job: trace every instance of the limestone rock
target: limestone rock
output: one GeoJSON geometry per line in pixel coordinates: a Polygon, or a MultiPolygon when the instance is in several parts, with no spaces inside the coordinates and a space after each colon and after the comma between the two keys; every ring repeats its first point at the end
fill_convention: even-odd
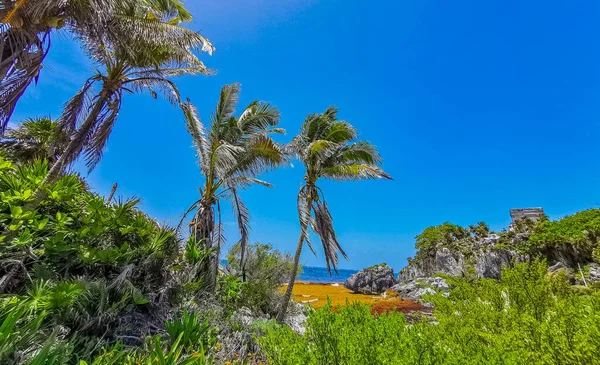
{"type": "Polygon", "coordinates": [[[437,277],[430,277],[426,278],[418,278],[406,283],[400,283],[393,286],[391,290],[398,292],[402,299],[409,299],[418,302],[423,302],[422,297],[427,294],[432,294],[439,292],[447,293],[450,289],[450,287],[443,278],[437,277]]]}
{"type": "Polygon", "coordinates": [[[479,278],[487,278],[500,279],[502,267],[510,265],[514,262],[521,262],[526,261],[527,257],[512,250],[494,247],[493,239],[485,239],[481,245],[473,247],[468,255],[458,251],[452,251],[448,248],[444,247],[440,248],[421,256],[417,259],[411,260],[408,266],[403,269],[399,274],[398,281],[402,283],[406,283],[418,278],[431,277],[437,274],[443,274],[451,276],[460,276],[464,274],[473,274],[479,278]]]}
{"type": "Polygon", "coordinates": [[[346,280],[344,284],[345,287],[357,293],[368,294],[379,294],[393,286],[396,282],[393,271],[393,269],[385,264],[380,264],[362,270],[356,273],[346,280]]]}

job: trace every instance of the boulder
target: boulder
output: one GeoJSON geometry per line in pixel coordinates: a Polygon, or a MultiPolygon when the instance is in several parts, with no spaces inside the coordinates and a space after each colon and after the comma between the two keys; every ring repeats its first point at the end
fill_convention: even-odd
{"type": "Polygon", "coordinates": [[[393,286],[396,282],[394,275],[393,269],[385,264],[379,264],[362,270],[356,273],[346,280],[344,284],[345,287],[357,293],[368,294],[379,294],[393,286]]]}
{"type": "Polygon", "coordinates": [[[588,273],[589,280],[594,282],[599,281],[600,281],[600,265],[596,264],[592,264],[589,269],[589,275],[588,273]]]}
{"type": "Polygon", "coordinates": [[[562,262],[558,261],[553,265],[549,267],[548,272],[549,273],[553,273],[561,269],[565,269],[568,267],[562,262]]]}
{"type": "Polygon", "coordinates": [[[450,291],[450,287],[443,278],[437,277],[430,277],[426,278],[420,278],[409,281],[411,282],[397,284],[389,289],[399,293],[402,299],[409,299],[419,303],[424,301],[420,298],[427,294],[433,294],[437,292],[441,292],[446,293],[450,291]]]}

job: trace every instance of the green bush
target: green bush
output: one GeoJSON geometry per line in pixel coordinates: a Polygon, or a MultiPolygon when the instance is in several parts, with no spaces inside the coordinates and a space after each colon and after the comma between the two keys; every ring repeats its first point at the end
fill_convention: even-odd
{"type": "Polygon", "coordinates": [[[274,314],[275,308],[278,302],[278,295],[277,288],[286,282],[289,278],[293,264],[293,259],[290,254],[285,254],[273,249],[271,245],[256,243],[248,247],[244,261],[244,271],[240,266],[241,251],[239,245],[233,247],[228,256],[228,267],[232,275],[241,279],[245,277],[245,281],[240,284],[239,292],[239,296],[237,304],[240,307],[244,306],[249,308],[256,312],[274,314]]]}
{"type": "Polygon", "coordinates": [[[537,225],[529,239],[532,246],[538,248],[544,246],[557,246],[561,244],[569,244],[582,249],[588,249],[598,247],[598,242],[600,238],[600,209],[589,209],[564,218],[557,221],[552,221],[546,220],[537,225]]]}
{"type": "Polygon", "coordinates": [[[426,299],[434,304],[435,316],[409,325],[402,314],[394,312],[373,317],[368,306],[356,304],[338,308],[327,306],[310,314],[305,335],[298,335],[286,327],[278,327],[259,340],[272,365],[303,364],[336,364],[340,365],[371,364],[600,364],[600,293],[594,292],[583,295],[565,283],[565,276],[548,277],[545,262],[536,261],[530,264],[520,264],[504,270],[501,281],[486,279],[471,282],[463,279],[450,279],[454,288],[448,297],[438,293],[426,299]]]}
{"type": "Polygon", "coordinates": [[[470,238],[470,232],[466,229],[460,226],[447,222],[437,226],[431,226],[427,228],[420,234],[416,236],[416,240],[415,247],[420,251],[425,252],[440,247],[452,247],[456,242],[470,238]]]}
{"type": "Polygon", "coordinates": [[[197,313],[190,313],[186,310],[184,310],[180,318],[176,314],[172,320],[166,322],[165,327],[172,344],[179,340],[179,344],[189,349],[189,350],[200,351],[212,348],[216,342],[216,329],[211,326],[208,319],[200,320],[197,313]]]}

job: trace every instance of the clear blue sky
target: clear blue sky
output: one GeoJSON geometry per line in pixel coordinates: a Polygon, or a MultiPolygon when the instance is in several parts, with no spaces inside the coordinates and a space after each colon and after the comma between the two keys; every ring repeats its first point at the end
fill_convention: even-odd
{"type": "MultiPolygon", "coordinates": [[[[378,2],[329,0],[187,1],[196,21],[192,27],[210,38],[218,49],[212,57],[204,57],[206,64],[218,70],[218,76],[178,79],[182,94],[192,99],[207,120],[225,83],[242,83],[242,105],[259,98],[279,107],[289,140],[297,131],[306,114],[334,105],[341,107],[339,116],[357,126],[362,137],[376,144],[394,181],[322,183],[341,242],[351,261],[341,261],[341,268],[359,268],[384,261],[398,270],[406,264],[406,258],[414,254],[414,236],[427,226],[448,221],[464,225],[484,220],[495,230],[508,226],[510,208],[543,206],[552,219],[600,204],[600,3],[594,1],[572,2],[556,1],[384,1],[378,2]]],[[[164,221],[180,215],[197,197],[197,187],[201,182],[193,150],[179,111],[163,100],[127,95],[102,163],[88,178],[93,188],[105,195],[117,181],[121,195],[142,197],[144,209],[152,216],[164,221]]],[[[243,195],[253,215],[251,240],[272,243],[276,248],[292,251],[299,232],[296,214],[296,194],[304,174],[299,164],[264,176],[277,186],[273,189],[255,187],[243,195]]],[[[59,116],[63,103],[79,89],[93,69],[67,33],[57,34],[38,87],[30,89],[21,101],[13,119],[44,115],[59,116]]],[[[322,252],[316,259],[307,249],[302,257],[305,264],[323,266],[322,252]]],[[[225,215],[230,244],[237,240],[233,218],[225,215]]]]}

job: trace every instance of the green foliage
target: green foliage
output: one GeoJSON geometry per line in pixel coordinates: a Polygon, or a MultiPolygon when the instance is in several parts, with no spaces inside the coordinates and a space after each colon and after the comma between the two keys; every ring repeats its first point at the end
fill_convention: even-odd
{"type": "MultiPolygon", "coordinates": [[[[82,351],[88,359],[104,345],[113,342],[112,333],[125,322],[123,318],[134,314],[143,315],[169,297],[168,295],[182,290],[187,278],[180,279],[172,269],[178,265],[183,273],[195,264],[186,262],[179,248],[179,242],[173,230],[161,227],[136,208],[137,200],[120,201],[114,204],[105,202],[102,197],[89,192],[77,175],[65,175],[50,185],[40,185],[48,171],[48,163],[39,160],[32,164],[16,166],[0,157],[0,293],[6,294],[0,299],[0,318],[3,328],[0,334],[0,364],[5,359],[11,359],[17,365],[30,358],[28,354],[44,350],[48,359],[69,352],[64,349],[45,345],[46,340],[59,328],[60,338],[55,342],[64,344],[74,351],[82,351]],[[37,189],[47,190],[46,198],[33,210],[29,205],[37,189]],[[86,343],[95,344],[88,351],[86,343]]],[[[145,328],[137,328],[141,335],[145,328]]],[[[194,255],[196,262],[201,252],[194,255]]]]}
{"type": "Polygon", "coordinates": [[[528,264],[520,264],[504,270],[500,281],[486,279],[474,281],[451,279],[454,287],[448,297],[438,293],[426,299],[434,304],[434,318],[407,325],[404,315],[397,312],[373,317],[368,306],[355,304],[335,309],[327,306],[310,314],[305,335],[298,335],[285,326],[270,331],[259,341],[272,365],[291,364],[515,364],[598,364],[600,357],[600,293],[593,292],[582,295],[566,283],[564,276],[548,277],[546,263],[539,261],[528,264]]]}
{"type": "Polygon", "coordinates": [[[465,240],[470,237],[469,231],[463,227],[447,222],[437,226],[432,226],[427,228],[420,234],[416,238],[415,247],[420,251],[424,251],[424,252],[441,247],[453,247],[458,241],[465,240]]]}
{"type": "Polygon", "coordinates": [[[4,135],[0,137],[0,152],[4,152],[9,159],[19,163],[31,163],[38,159],[46,159],[52,162],[56,161],[65,148],[69,140],[69,135],[65,131],[58,129],[58,121],[53,121],[48,117],[39,118],[24,120],[16,129],[8,129],[4,135]]]}
{"type": "Polygon", "coordinates": [[[180,345],[192,350],[199,351],[212,348],[216,342],[216,329],[212,327],[207,319],[201,321],[199,318],[197,313],[190,313],[186,310],[184,310],[180,318],[175,315],[172,321],[167,321],[165,327],[170,339],[173,344],[178,340],[180,345]]]}
{"type": "Polygon", "coordinates": [[[535,227],[533,233],[529,238],[530,246],[537,248],[545,246],[555,247],[564,244],[568,244],[580,249],[597,248],[600,237],[600,209],[589,209],[564,218],[557,221],[553,221],[545,220],[535,227]]]}
{"type": "Polygon", "coordinates": [[[256,312],[270,314],[274,314],[273,304],[279,296],[277,288],[285,283],[290,277],[293,265],[293,257],[289,254],[284,254],[277,250],[274,250],[271,245],[267,244],[255,243],[247,248],[243,273],[240,264],[241,250],[239,245],[234,246],[229,253],[227,258],[228,262],[227,266],[233,275],[240,277],[245,276],[245,280],[241,285],[239,295],[238,306],[243,307],[247,307],[256,312]]]}

